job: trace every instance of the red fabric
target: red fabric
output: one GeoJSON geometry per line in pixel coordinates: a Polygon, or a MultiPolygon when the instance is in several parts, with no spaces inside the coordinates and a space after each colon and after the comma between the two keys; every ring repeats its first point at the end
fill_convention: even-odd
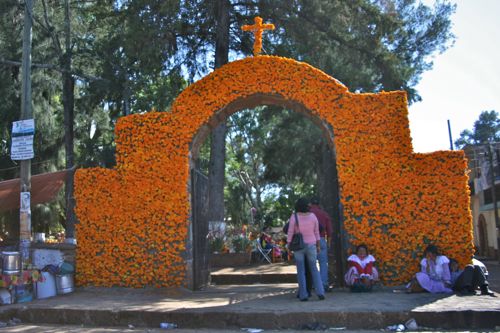
{"type": "Polygon", "coordinates": [[[320,237],[326,237],[330,238],[333,232],[332,224],[330,216],[318,205],[311,205],[310,208],[310,212],[314,213],[316,216],[320,225],[322,226],[322,230],[320,233],[320,237]]]}
{"type": "MultiPolygon", "coordinates": [[[[67,170],[62,171],[37,175],[31,177],[31,206],[41,203],[52,201],[61,188],[65,181],[67,170]]],[[[0,211],[4,211],[19,208],[20,202],[20,179],[18,178],[0,182],[0,211]]]]}
{"type": "Polygon", "coordinates": [[[349,268],[351,267],[355,267],[358,273],[359,274],[360,274],[364,273],[364,271],[362,267],[359,263],[352,261],[348,261],[349,268]]]}
{"type": "Polygon", "coordinates": [[[370,262],[365,266],[364,273],[367,274],[372,275],[373,263],[374,262],[370,262]]]}
{"type": "Polygon", "coordinates": [[[362,266],[358,263],[353,261],[348,261],[349,268],[351,267],[355,267],[358,272],[358,274],[367,274],[372,275],[373,271],[373,262],[368,263],[363,270],[362,266]]]}

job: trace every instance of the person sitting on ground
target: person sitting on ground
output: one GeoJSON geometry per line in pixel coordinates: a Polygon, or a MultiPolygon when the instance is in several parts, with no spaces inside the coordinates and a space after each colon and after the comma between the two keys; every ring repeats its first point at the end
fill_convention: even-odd
{"type": "Polygon", "coordinates": [[[368,247],[364,244],[362,244],[357,246],[355,254],[352,254],[348,259],[348,270],[345,276],[346,285],[350,287],[352,292],[360,292],[371,291],[374,284],[378,281],[379,277],[377,269],[374,267],[375,259],[370,253],[369,255],[368,247]]]}
{"type": "Polygon", "coordinates": [[[494,293],[489,289],[489,285],[484,273],[479,265],[470,265],[465,266],[464,270],[460,270],[458,262],[454,259],[450,259],[449,268],[450,266],[451,284],[453,290],[462,294],[468,294],[475,295],[475,290],[479,287],[481,291],[481,295],[494,296],[494,293]]]}
{"type": "Polygon", "coordinates": [[[410,283],[407,286],[407,292],[422,292],[426,291],[430,293],[452,293],[451,284],[451,279],[449,267],[449,259],[445,256],[439,254],[438,248],[434,245],[428,245],[424,252],[424,257],[421,261],[421,271],[417,273],[410,283]]]}

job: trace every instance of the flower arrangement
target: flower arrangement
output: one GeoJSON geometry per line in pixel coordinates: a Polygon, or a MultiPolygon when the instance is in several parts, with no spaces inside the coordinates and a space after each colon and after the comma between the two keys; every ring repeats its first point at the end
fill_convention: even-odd
{"type": "Polygon", "coordinates": [[[211,253],[222,253],[226,252],[233,253],[243,253],[250,252],[252,248],[251,244],[251,240],[249,239],[250,233],[247,233],[247,226],[240,227],[230,225],[222,231],[218,230],[209,232],[207,237],[209,244],[209,249],[211,253]]]}
{"type": "Polygon", "coordinates": [[[234,102],[255,96],[270,96],[286,105],[293,105],[333,128],[336,159],[344,217],[344,226],[351,244],[366,243],[377,258],[384,281],[391,284],[407,281],[416,270],[423,247],[431,242],[439,246],[446,255],[457,258],[462,265],[469,262],[473,252],[471,218],[465,159],[463,151],[443,151],[427,154],[413,154],[408,121],[406,92],[384,92],[376,94],[351,94],[343,84],[310,65],[289,59],[270,56],[258,56],[229,63],[189,87],[178,96],[170,112],[153,112],[120,118],[116,124],[117,166],[111,170],[98,168],[78,170],[75,179],[76,210],[80,223],[76,226],[79,244],[77,254],[79,285],[142,287],[146,285],[173,286],[185,284],[186,263],[183,256],[188,238],[188,226],[190,222],[190,203],[188,189],[190,144],[200,128],[208,123],[220,110],[234,102]]]}
{"type": "Polygon", "coordinates": [[[225,247],[225,242],[223,237],[214,237],[208,239],[209,243],[209,247],[210,253],[221,253],[225,251],[226,245],[225,247]]]}

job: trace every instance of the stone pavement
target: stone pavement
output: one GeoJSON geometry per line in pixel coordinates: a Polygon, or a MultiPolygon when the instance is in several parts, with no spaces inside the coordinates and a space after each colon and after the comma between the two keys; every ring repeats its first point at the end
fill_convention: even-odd
{"type": "Polygon", "coordinates": [[[164,289],[84,288],[71,294],[26,303],[0,306],[0,320],[5,321],[10,318],[17,317],[24,323],[41,323],[63,325],[79,325],[103,327],[143,327],[158,328],[161,322],[174,322],[181,328],[236,329],[247,327],[255,327],[269,329],[297,329],[306,324],[321,323],[329,327],[346,327],[350,329],[378,329],[414,318],[420,326],[436,328],[453,329],[494,328],[500,325],[500,297],[443,295],[394,293],[392,289],[388,288],[364,294],[356,294],[340,289],[328,294],[325,302],[312,297],[309,302],[299,302],[295,296],[295,284],[278,284],[268,285],[257,284],[242,286],[212,286],[203,291],[193,292],[182,288],[164,289]]]}
{"type": "MultiPolygon", "coordinates": [[[[42,332],[47,333],[140,333],[165,333],[166,330],[159,328],[113,328],[91,327],[68,325],[21,325],[17,326],[9,327],[0,330],[3,333],[38,333],[42,332]]],[[[241,329],[230,329],[226,330],[214,329],[174,329],[167,331],[173,333],[241,333],[250,332],[249,330],[241,329]]],[[[346,330],[329,329],[325,330],[315,330],[315,332],[326,332],[330,333],[337,331],[340,333],[381,333],[381,330],[346,330]]],[[[266,330],[262,330],[262,333],[304,333],[305,329],[266,330]]],[[[425,331],[411,331],[414,332],[437,333],[451,333],[455,332],[470,333],[475,332],[480,333],[484,333],[484,331],[459,330],[433,331],[423,330],[425,331]]]]}
{"type": "MultiPolygon", "coordinates": [[[[30,332],[35,332],[44,323],[48,332],[65,332],[57,329],[58,325],[83,325],[87,327],[109,327],[111,333],[114,328],[124,330],[131,325],[141,331],[149,331],[160,326],[160,322],[172,322],[184,329],[204,330],[238,330],[245,327],[272,329],[298,329],[306,325],[320,323],[330,327],[345,327],[349,329],[379,329],[404,322],[413,317],[419,326],[437,329],[500,329],[500,294],[496,297],[418,294],[404,294],[401,288],[380,288],[371,293],[354,294],[345,289],[336,289],[331,293],[326,294],[326,300],[320,301],[314,296],[307,302],[299,302],[296,297],[296,284],[254,284],[246,285],[213,285],[204,290],[195,292],[181,288],[157,289],[95,288],[78,288],[71,294],[25,303],[0,306],[0,322],[13,318],[19,318],[26,328],[31,323],[35,324],[30,332]]],[[[275,274],[277,270],[285,275],[294,266],[267,265],[241,271],[226,269],[218,271],[223,275],[275,274]]],[[[500,291],[500,265],[496,262],[486,262],[490,273],[491,289],[500,291]]]]}

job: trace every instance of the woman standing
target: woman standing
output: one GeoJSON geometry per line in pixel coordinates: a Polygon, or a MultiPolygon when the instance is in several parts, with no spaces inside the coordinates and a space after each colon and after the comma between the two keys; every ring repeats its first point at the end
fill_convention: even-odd
{"type": "Polygon", "coordinates": [[[295,205],[295,213],[289,218],[289,226],[287,236],[287,244],[290,245],[292,238],[295,233],[301,233],[305,246],[302,250],[294,251],[294,256],[297,268],[297,275],[299,287],[299,299],[302,301],[308,301],[308,294],[306,285],[305,264],[309,269],[312,276],[315,292],[320,300],[324,300],[324,290],[321,278],[316,265],[317,255],[320,251],[320,243],[319,224],[315,215],[309,212],[309,202],[304,198],[299,198],[295,205]]]}
{"type": "Polygon", "coordinates": [[[417,291],[421,288],[425,291],[432,293],[452,293],[451,284],[451,279],[449,267],[449,259],[443,255],[439,255],[437,247],[433,245],[428,245],[424,252],[424,257],[421,262],[421,272],[417,273],[414,279],[410,282],[409,289],[411,291],[417,291]]]}

